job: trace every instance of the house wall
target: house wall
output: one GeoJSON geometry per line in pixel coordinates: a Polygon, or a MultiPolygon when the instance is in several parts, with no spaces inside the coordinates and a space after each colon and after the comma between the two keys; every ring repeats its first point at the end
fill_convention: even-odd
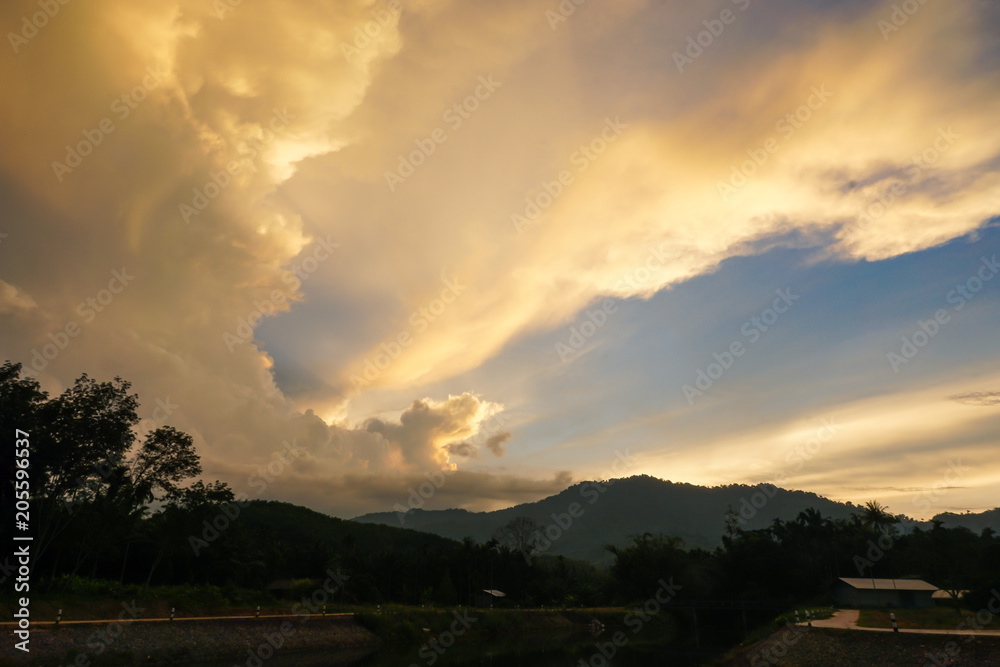
{"type": "Polygon", "coordinates": [[[908,608],[931,607],[935,605],[932,596],[933,591],[866,590],[858,590],[846,585],[839,585],[835,591],[835,598],[839,604],[847,606],[868,607],[876,607],[887,606],[899,608],[908,608]]]}

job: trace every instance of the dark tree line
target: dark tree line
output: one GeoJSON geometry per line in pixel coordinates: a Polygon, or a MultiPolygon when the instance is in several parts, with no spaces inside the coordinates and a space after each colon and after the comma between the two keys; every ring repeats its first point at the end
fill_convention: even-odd
{"type": "MultiPolygon", "coordinates": [[[[167,425],[137,437],[139,399],[124,379],[100,383],[84,375],[59,396],[48,396],[34,379],[22,377],[19,363],[0,366],[0,427],[12,446],[16,428],[30,435],[30,522],[35,536],[31,577],[35,588],[70,588],[79,577],[125,585],[182,584],[261,589],[278,579],[296,580],[305,589],[334,569],[349,575],[339,600],[352,603],[475,604],[489,588],[507,594],[498,604],[529,606],[630,604],[650,598],[666,579],[681,585],[677,600],[771,600],[789,604],[829,601],[837,577],[919,577],[947,590],[972,590],[968,603],[986,599],[1000,577],[1000,540],[989,528],[977,535],[963,528],[945,529],[939,522],[929,530],[911,529],[873,502],[849,520],[827,518],[809,509],[791,521],[776,520],[767,529],[743,530],[733,512],[721,546],[713,550],[686,548],[679,538],[645,533],[624,547],[608,547],[615,560],[609,571],[567,558],[538,553],[532,538],[538,527],[531,519],[516,518],[484,544],[468,538],[460,542],[406,529],[340,520],[288,503],[256,501],[239,504],[238,518],[228,519],[237,505],[226,483],[196,481],[202,470],[191,436],[167,425]]],[[[4,535],[13,530],[14,456],[4,455],[0,491],[4,535]]]]}
{"type": "MultiPolygon", "coordinates": [[[[504,590],[512,604],[556,604],[566,601],[596,603],[601,592],[596,571],[589,565],[554,558],[529,566],[519,551],[493,541],[481,545],[468,538],[461,543],[409,530],[343,521],[285,503],[255,501],[237,504],[232,491],[224,482],[193,481],[203,472],[191,436],[165,425],[137,437],[139,398],[121,378],[102,383],[84,375],[59,396],[49,396],[33,378],[22,376],[20,364],[6,363],[0,369],[0,429],[13,441],[15,429],[29,433],[31,531],[35,538],[31,569],[35,589],[71,588],[78,577],[120,584],[205,584],[262,590],[274,580],[293,579],[305,588],[334,568],[350,575],[341,597],[346,602],[383,602],[473,604],[486,588],[504,590]]],[[[15,506],[14,457],[8,454],[2,459],[0,505],[6,510],[15,506]]],[[[5,536],[13,530],[13,512],[5,511],[2,525],[5,536]]]]}
{"type": "MultiPolygon", "coordinates": [[[[84,375],[59,396],[50,397],[33,378],[21,377],[21,365],[7,362],[0,369],[0,428],[11,439],[17,429],[28,434],[29,452],[30,526],[35,539],[32,554],[32,579],[51,581],[60,576],[103,575],[121,581],[129,572],[134,579],[142,568],[145,582],[150,580],[174,536],[192,527],[195,515],[233,497],[224,483],[187,483],[203,471],[191,437],[169,425],[156,428],[139,440],[133,428],[138,424],[138,396],[129,392],[130,384],[119,377],[110,382],[98,382],[84,375]],[[137,551],[156,552],[159,556],[141,563],[129,558],[137,551]],[[112,563],[119,567],[114,573],[109,568],[112,563]]],[[[4,455],[0,503],[5,509],[14,506],[15,458],[4,455]]],[[[6,511],[2,524],[5,534],[14,529],[12,513],[6,511]]]]}
{"type": "Polygon", "coordinates": [[[736,520],[730,520],[722,546],[711,552],[702,549],[686,550],[677,538],[648,535],[636,537],[628,547],[611,549],[616,559],[611,572],[626,598],[638,599],[656,589],[658,579],[669,574],[684,586],[683,596],[698,599],[734,599],[783,602],[791,606],[801,602],[832,603],[833,588],[838,578],[921,578],[947,591],[970,591],[964,605],[981,607],[1000,582],[1000,539],[989,527],[978,535],[965,528],[945,528],[938,521],[928,530],[908,526],[906,519],[887,514],[884,508],[874,501],[847,520],[833,520],[810,508],[791,521],[774,520],[769,528],[748,531],[740,529],[736,520]]]}

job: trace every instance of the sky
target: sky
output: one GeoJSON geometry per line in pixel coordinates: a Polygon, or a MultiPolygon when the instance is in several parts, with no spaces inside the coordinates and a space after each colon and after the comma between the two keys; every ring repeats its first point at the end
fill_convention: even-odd
{"type": "Polygon", "coordinates": [[[248,496],[290,501],[341,517],[402,507],[497,509],[555,494],[576,481],[642,474],[702,485],[770,482],[847,501],[875,500],[915,518],[1000,506],[1000,340],[997,330],[1000,295],[1000,6],[984,0],[946,2],[590,0],[239,2],[97,0],[85,3],[4,2],[0,14],[7,44],[0,48],[0,357],[18,362],[53,395],[82,375],[130,380],[142,403],[140,431],[170,424],[193,435],[208,479],[221,479],[248,496]]]}

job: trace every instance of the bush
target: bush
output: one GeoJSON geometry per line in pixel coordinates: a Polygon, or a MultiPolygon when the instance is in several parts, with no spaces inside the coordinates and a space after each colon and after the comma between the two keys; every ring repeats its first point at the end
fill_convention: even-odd
{"type": "MultiPolygon", "coordinates": [[[[972,589],[966,594],[962,600],[962,606],[972,610],[989,609],[989,605],[992,599],[1000,599],[1000,581],[996,582],[972,589]]],[[[994,602],[993,606],[996,607],[998,603],[994,602]]]]}

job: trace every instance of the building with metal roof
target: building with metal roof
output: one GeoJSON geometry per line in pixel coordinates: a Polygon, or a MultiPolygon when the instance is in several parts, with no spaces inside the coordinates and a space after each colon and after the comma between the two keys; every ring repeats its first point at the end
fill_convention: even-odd
{"type": "Polygon", "coordinates": [[[845,606],[864,607],[884,606],[909,608],[920,607],[932,607],[935,603],[932,595],[940,589],[928,582],[918,579],[858,578],[842,578],[835,584],[834,595],[838,603],[845,606]]]}

